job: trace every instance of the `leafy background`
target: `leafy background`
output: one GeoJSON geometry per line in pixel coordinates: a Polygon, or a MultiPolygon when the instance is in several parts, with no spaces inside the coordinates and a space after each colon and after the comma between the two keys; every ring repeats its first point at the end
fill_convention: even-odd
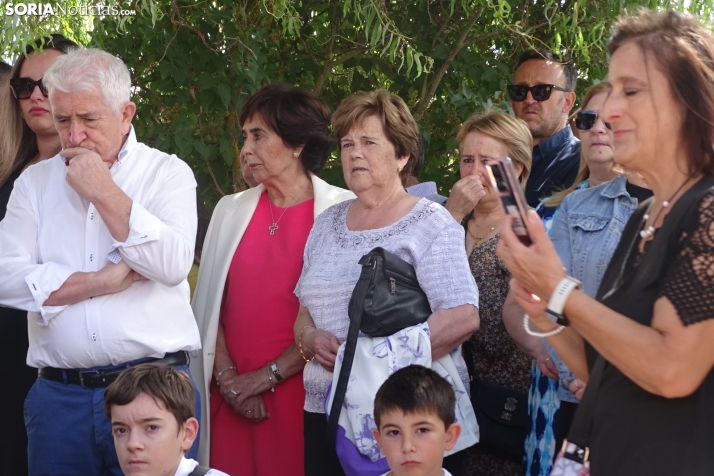
{"type": "MultiPolygon", "coordinates": [[[[121,57],[131,70],[135,88],[133,98],[138,107],[134,123],[139,139],[164,151],[177,154],[193,167],[204,202],[211,208],[222,195],[245,189],[238,158],[242,139],[237,120],[243,101],[260,86],[280,80],[315,91],[333,109],[352,92],[384,87],[403,98],[411,108],[424,138],[427,153],[421,181],[435,180],[444,195],[456,179],[456,133],[462,121],[475,112],[491,106],[511,111],[504,89],[511,78],[511,66],[518,52],[535,45],[566,53],[579,70],[578,94],[607,75],[606,43],[615,18],[642,5],[652,8],[686,10],[705,19],[712,19],[712,1],[550,0],[347,0],[339,1],[317,0],[138,0],[134,2],[109,1],[104,4],[137,12],[134,16],[81,17],[4,15],[8,0],[0,0],[1,29],[0,48],[6,60],[15,58],[26,43],[43,34],[59,31],[85,45],[97,46],[121,57]]],[[[322,177],[333,184],[344,185],[338,159],[334,151],[322,177]]],[[[68,5],[85,4],[78,0],[67,0],[68,5]]]]}

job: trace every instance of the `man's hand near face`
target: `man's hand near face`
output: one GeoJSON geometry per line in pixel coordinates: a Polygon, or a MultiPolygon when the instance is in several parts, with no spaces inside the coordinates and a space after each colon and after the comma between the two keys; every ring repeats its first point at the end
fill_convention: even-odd
{"type": "Polygon", "coordinates": [[[129,232],[129,220],[131,213],[132,201],[115,183],[109,170],[110,164],[104,161],[97,153],[81,147],[64,149],[60,155],[69,161],[66,178],[68,184],[84,199],[90,202],[96,207],[99,214],[106,225],[112,237],[116,240],[122,242],[128,238],[129,232]]]}

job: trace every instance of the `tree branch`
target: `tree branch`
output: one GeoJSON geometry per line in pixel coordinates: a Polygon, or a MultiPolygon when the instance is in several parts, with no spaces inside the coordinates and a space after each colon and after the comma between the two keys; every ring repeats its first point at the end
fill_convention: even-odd
{"type": "Polygon", "coordinates": [[[427,93],[419,98],[419,103],[414,113],[415,119],[420,120],[420,119],[426,110],[430,102],[429,100],[434,94],[447,69],[450,67],[455,57],[464,46],[464,44],[468,35],[476,23],[480,18],[482,12],[478,12],[470,21],[466,28],[464,28],[460,37],[455,46],[441,66],[435,73],[430,83],[427,93]]]}
{"type": "Polygon", "coordinates": [[[357,49],[348,52],[336,59],[332,61],[327,61],[324,66],[320,73],[316,82],[315,87],[313,91],[316,94],[320,94],[329,75],[333,67],[342,64],[360,53],[364,52],[364,49],[357,49]]]}

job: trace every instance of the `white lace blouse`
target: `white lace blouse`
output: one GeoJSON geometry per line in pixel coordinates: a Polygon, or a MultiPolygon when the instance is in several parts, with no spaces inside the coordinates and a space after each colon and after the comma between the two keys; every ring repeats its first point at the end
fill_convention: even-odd
{"type": "MultiPolygon", "coordinates": [[[[348,304],[361,270],[358,260],[376,246],[381,246],[414,266],[419,282],[429,301],[433,311],[471,304],[478,307],[479,293],[470,270],[464,244],[465,238],[463,229],[442,206],[422,198],[406,216],[388,227],[363,231],[350,231],[346,225],[346,213],[354,199],[334,205],[317,217],[305,247],[303,268],[295,292],[302,306],[308,309],[318,329],[326,330],[341,340],[346,339],[349,325],[348,304]]],[[[306,365],[303,376],[306,393],[305,411],[325,414],[325,398],[333,375],[314,360],[306,365]]],[[[451,352],[464,385],[468,388],[468,377],[465,363],[458,347],[451,352]]]]}

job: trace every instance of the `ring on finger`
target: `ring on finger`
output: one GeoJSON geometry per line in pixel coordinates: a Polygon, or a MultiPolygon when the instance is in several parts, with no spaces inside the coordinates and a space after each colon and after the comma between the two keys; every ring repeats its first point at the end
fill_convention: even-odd
{"type": "Polygon", "coordinates": [[[550,358],[546,358],[544,362],[547,362],[551,360],[550,358]]]}
{"type": "Polygon", "coordinates": [[[232,394],[237,396],[238,395],[236,391],[232,388],[231,387],[230,391],[232,394]]]}

